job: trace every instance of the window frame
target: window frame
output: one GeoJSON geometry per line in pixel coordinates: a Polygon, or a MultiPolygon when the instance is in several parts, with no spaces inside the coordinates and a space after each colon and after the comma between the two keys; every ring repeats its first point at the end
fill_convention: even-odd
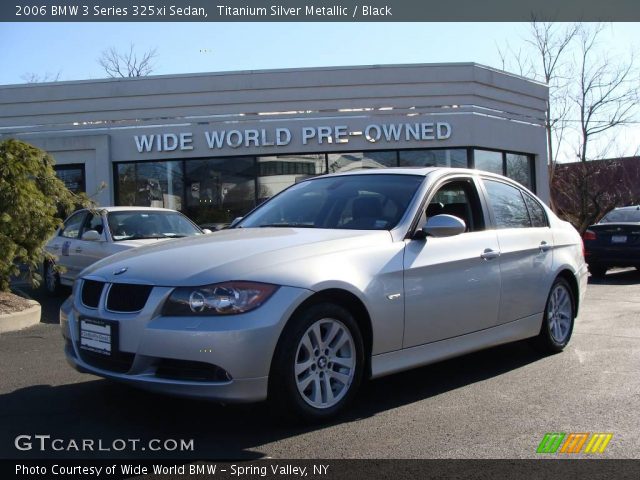
{"type": "Polygon", "coordinates": [[[108,225],[105,224],[105,219],[101,212],[97,212],[95,213],[89,210],[87,213],[79,234],[79,239],[82,240],[82,237],[86,231],[91,230],[89,227],[92,220],[95,215],[100,219],[102,226],[102,231],[100,234],[105,240],[108,234],[104,232],[109,230],[108,225]]]}
{"type": "Polygon", "coordinates": [[[453,172],[437,180],[428,190],[424,195],[417,212],[405,236],[405,239],[413,239],[418,231],[426,224],[426,210],[431,201],[444,185],[451,183],[460,182],[465,182],[469,184],[469,188],[473,189],[470,196],[475,197],[476,207],[480,208],[479,216],[483,222],[482,228],[476,228],[463,234],[475,233],[487,230],[491,228],[489,213],[487,204],[477,175],[470,173],[461,173],[453,172]]]}

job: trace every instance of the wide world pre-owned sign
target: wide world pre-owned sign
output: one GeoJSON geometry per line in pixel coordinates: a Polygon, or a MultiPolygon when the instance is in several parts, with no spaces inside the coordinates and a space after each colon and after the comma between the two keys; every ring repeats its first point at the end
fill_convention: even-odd
{"type": "MultiPolygon", "coordinates": [[[[371,143],[388,143],[416,141],[427,142],[450,139],[452,132],[452,126],[446,122],[420,122],[408,123],[370,124],[362,129],[354,130],[345,125],[327,126],[304,126],[297,130],[283,127],[276,128],[244,129],[218,129],[201,132],[205,140],[203,144],[211,150],[226,148],[272,147],[287,146],[295,140],[303,145],[346,144],[351,137],[362,137],[371,143]]],[[[136,135],[133,137],[138,153],[150,152],[189,151],[194,150],[194,132],[181,132],[179,133],[167,133],[136,135]]]]}

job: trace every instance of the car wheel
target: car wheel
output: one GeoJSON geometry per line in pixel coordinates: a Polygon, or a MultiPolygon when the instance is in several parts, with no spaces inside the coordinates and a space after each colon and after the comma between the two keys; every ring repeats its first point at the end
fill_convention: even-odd
{"type": "Polygon", "coordinates": [[[608,267],[598,266],[593,266],[589,265],[588,269],[592,276],[596,278],[604,278],[606,274],[607,268],[608,267]]]}
{"type": "Polygon", "coordinates": [[[273,407],[286,416],[311,421],[323,420],[334,415],[344,408],[354,397],[361,382],[364,362],[364,350],[362,336],[357,323],[349,311],[338,305],[327,303],[322,303],[311,306],[293,317],[285,329],[276,349],[269,377],[269,398],[273,407]]]}
{"type": "Polygon", "coordinates": [[[574,324],[575,314],[575,301],[572,289],[568,282],[563,278],[560,277],[555,280],[549,294],[546,305],[541,329],[539,334],[534,340],[534,345],[540,350],[549,353],[556,353],[562,351],[568,343],[571,337],[574,324]]]}
{"type": "Polygon", "coordinates": [[[60,280],[59,273],[57,272],[53,263],[49,261],[44,263],[44,286],[48,294],[55,296],[59,296],[62,292],[62,286],[60,280]]]}

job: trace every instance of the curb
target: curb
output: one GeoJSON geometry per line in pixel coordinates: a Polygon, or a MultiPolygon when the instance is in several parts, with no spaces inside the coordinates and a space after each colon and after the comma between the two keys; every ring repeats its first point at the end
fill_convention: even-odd
{"type": "Polygon", "coordinates": [[[0,334],[20,330],[40,323],[41,313],[41,305],[34,300],[27,300],[32,306],[20,312],[5,314],[0,314],[0,334]]]}

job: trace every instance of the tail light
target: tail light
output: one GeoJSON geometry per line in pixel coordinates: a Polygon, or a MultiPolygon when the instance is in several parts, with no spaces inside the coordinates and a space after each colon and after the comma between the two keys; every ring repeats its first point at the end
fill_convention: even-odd
{"type": "Polygon", "coordinates": [[[597,236],[595,232],[591,230],[586,230],[583,235],[583,240],[596,240],[597,238],[597,236]]]}

